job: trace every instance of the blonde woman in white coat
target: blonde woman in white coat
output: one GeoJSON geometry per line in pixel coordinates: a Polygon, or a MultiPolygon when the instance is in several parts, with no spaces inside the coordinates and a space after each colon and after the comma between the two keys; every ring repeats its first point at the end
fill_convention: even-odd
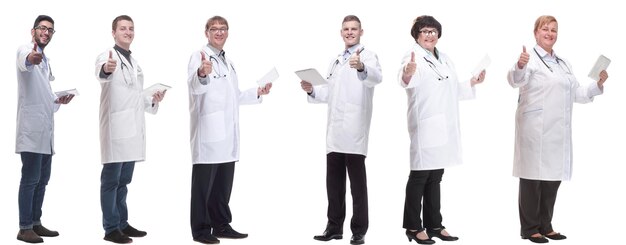
{"type": "Polygon", "coordinates": [[[158,92],[152,95],[143,95],[143,72],[137,61],[131,55],[130,46],[134,38],[134,22],[129,16],[121,15],[114,19],[112,25],[112,35],[115,41],[115,46],[98,55],[95,65],[95,74],[101,85],[100,112],[100,140],[102,169],[100,194],[103,217],[103,227],[105,231],[105,240],[116,243],[128,243],[133,241],[130,237],[143,237],[148,233],[136,229],[128,223],[128,213],[126,201],[127,191],[127,185],[131,183],[135,162],[145,161],[146,138],[144,112],[155,114],[166,92],[158,92]]]}
{"type": "Polygon", "coordinates": [[[556,54],[553,49],[558,33],[558,24],[554,16],[541,16],[535,21],[534,32],[537,45],[528,51],[525,46],[517,62],[508,73],[508,83],[515,88],[520,88],[520,92],[516,117],[516,128],[513,175],[520,178],[519,193],[519,209],[522,238],[538,243],[548,242],[547,238],[561,241],[565,236],[554,231],[551,222],[558,189],[562,180],[571,179],[572,163],[571,120],[573,103],[587,103],[592,101],[594,96],[602,94],[604,83],[608,77],[607,71],[601,71],[597,82],[584,86],[580,85],[572,72],[571,64],[556,54]]]}
{"type": "Polygon", "coordinates": [[[360,18],[353,15],[348,15],[343,19],[340,33],[346,48],[330,63],[327,76],[329,84],[314,86],[308,81],[301,81],[301,87],[308,94],[307,98],[310,103],[328,103],[326,142],[327,163],[326,184],[328,201],[327,224],[324,234],[313,236],[315,240],[325,241],[343,238],[343,224],[345,217],[346,174],[349,176],[351,193],[353,201],[353,214],[350,225],[352,233],[351,244],[362,244],[369,225],[366,171],[365,160],[367,154],[370,124],[372,112],[374,89],[376,85],[382,82],[382,72],[376,53],[360,44],[360,38],[363,34],[360,18]]]}
{"type": "Polygon", "coordinates": [[[411,140],[410,152],[411,170],[406,189],[403,226],[409,241],[414,240],[420,244],[432,244],[436,242],[431,237],[437,237],[445,241],[456,241],[459,237],[451,236],[442,224],[442,216],[440,212],[440,183],[444,172],[444,168],[457,165],[462,163],[459,118],[459,111],[458,100],[472,99],[475,95],[473,86],[484,81],[485,71],[481,72],[478,77],[459,82],[453,62],[435,47],[441,35],[441,25],[434,17],[425,15],[416,18],[411,29],[411,34],[416,42],[413,48],[405,55],[399,75],[400,85],[406,89],[408,100],[408,128],[411,140]],[[419,214],[423,213],[423,222],[419,214]]]}

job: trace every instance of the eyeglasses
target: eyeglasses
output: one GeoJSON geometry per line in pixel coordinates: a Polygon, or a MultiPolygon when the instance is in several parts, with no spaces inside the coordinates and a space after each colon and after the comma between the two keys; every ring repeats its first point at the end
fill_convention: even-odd
{"type": "Polygon", "coordinates": [[[213,34],[220,32],[218,33],[224,33],[228,32],[228,29],[226,28],[222,28],[218,29],[209,29],[209,33],[210,32],[213,34]]]}
{"type": "Polygon", "coordinates": [[[54,34],[56,31],[52,28],[50,28],[46,26],[41,25],[36,27],[33,29],[38,29],[45,33],[45,32],[49,32],[50,34],[54,34]]]}
{"type": "Polygon", "coordinates": [[[422,31],[418,31],[426,36],[437,36],[438,34],[439,33],[435,30],[420,30],[422,31]]]}

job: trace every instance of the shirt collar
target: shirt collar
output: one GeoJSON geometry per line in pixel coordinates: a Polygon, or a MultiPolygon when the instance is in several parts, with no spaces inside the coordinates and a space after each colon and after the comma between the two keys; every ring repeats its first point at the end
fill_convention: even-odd
{"type": "Polygon", "coordinates": [[[221,50],[218,49],[214,47],[209,44],[207,44],[208,47],[213,53],[222,58],[225,58],[225,51],[221,50]]]}

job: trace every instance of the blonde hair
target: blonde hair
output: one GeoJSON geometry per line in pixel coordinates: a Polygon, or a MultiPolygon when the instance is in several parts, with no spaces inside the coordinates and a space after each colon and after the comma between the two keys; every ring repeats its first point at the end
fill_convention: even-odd
{"type": "Polygon", "coordinates": [[[539,17],[538,17],[535,23],[534,30],[533,32],[535,33],[542,27],[552,22],[556,22],[558,27],[558,23],[555,17],[548,15],[544,15],[539,17]]]}

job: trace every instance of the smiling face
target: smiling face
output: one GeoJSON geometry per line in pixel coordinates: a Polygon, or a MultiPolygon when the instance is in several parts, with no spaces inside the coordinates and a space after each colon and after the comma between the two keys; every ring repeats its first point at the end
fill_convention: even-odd
{"type": "Polygon", "coordinates": [[[553,53],[552,52],[553,47],[557,40],[558,32],[558,25],[556,21],[551,21],[551,22],[544,24],[534,31],[535,37],[537,44],[543,49],[549,53],[553,53]]]}
{"type": "Polygon", "coordinates": [[[225,23],[220,23],[216,21],[209,25],[208,29],[206,29],[205,34],[207,37],[210,45],[220,50],[223,50],[223,48],[228,37],[228,25],[225,23]]]}
{"type": "Polygon", "coordinates": [[[129,50],[132,42],[134,38],[134,24],[132,21],[124,20],[119,20],[116,25],[115,29],[112,32],[112,34],[116,44],[117,45],[126,50],[129,50]]]}
{"type": "Polygon", "coordinates": [[[40,22],[39,22],[38,26],[37,26],[31,30],[31,34],[34,42],[38,44],[37,45],[43,49],[46,45],[47,46],[51,39],[53,35],[54,31],[54,26],[51,22],[44,20],[40,22]]]}
{"type": "Polygon", "coordinates": [[[438,41],[439,34],[436,28],[430,27],[425,27],[421,29],[420,29],[418,37],[416,40],[419,45],[423,48],[428,50],[433,53],[434,53],[435,47],[438,41]]]}
{"type": "Polygon", "coordinates": [[[348,48],[360,43],[360,38],[363,34],[363,31],[359,22],[354,20],[352,21],[347,21],[342,23],[341,35],[345,44],[345,48],[348,49],[348,48]]]}

